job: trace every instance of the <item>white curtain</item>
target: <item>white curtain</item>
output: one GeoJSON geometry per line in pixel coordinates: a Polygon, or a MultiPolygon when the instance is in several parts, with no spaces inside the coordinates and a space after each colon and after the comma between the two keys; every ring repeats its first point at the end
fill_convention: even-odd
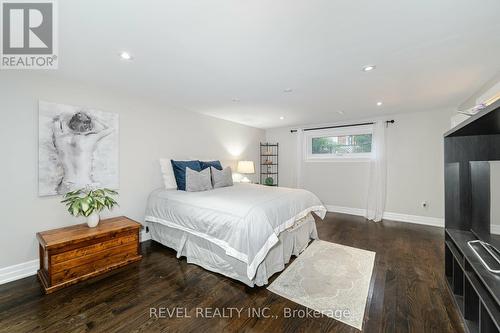
{"type": "Polygon", "coordinates": [[[373,155],[370,164],[370,172],[368,193],[366,211],[366,218],[377,222],[381,221],[384,213],[386,200],[386,187],[387,169],[386,146],[386,121],[377,121],[374,125],[373,131],[372,148],[373,155]]]}
{"type": "Polygon", "coordinates": [[[302,188],[302,174],[303,154],[303,150],[304,136],[303,129],[298,128],[296,134],[296,154],[295,181],[295,187],[298,188],[302,188]]]}

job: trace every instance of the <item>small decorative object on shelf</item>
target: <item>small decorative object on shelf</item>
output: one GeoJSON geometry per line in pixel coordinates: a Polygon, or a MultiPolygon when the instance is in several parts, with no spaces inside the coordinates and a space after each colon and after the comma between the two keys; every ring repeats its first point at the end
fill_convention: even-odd
{"type": "Polygon", "coordinates": [[[278,186],[278,159],[279,143],[260,143],[260,183],[264,185],[271,186],[278,186]]]}
{"type": "Polygon", "coordinates": [[[118,194],[116,191],[104,188],[102,189],[93,189],[88,187],[67,193],[65,193],[64,200],[60,201],[66,205],[70,214],[76,217],[79,216],[85,216],[87,219],[87,223],[88,227],[92,228],[97,226],[100,220],[99,213],[105,208],[110,209],[119,204],[111,197],[118,194]]]}
{"type": "Polygon", "coordinates": [[[273,154],[273,153],[272,149],[268,148],[267,148],[265,152],[264,151],[263,156],[272,156],[273,154]]]}

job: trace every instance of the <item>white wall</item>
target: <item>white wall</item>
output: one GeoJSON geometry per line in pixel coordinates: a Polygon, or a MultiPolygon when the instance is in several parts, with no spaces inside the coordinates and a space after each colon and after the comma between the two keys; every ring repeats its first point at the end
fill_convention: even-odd
{"type": "MultiPolygon", "coordinates": [[[[425,112],[393,115],[385,118],[395,120],[394,124],[389,125],[387,132],[388,170],[387,195],[386,212],[440,218],[444,216],[443,134],[450,126],[450,116],[454,110],[440,110],[425,112]],[[423,200],[428,201],[428,207],[424,209],[420,205],[423,200]]],[[[303,180],[305,188],[317,194],[325,205],[340,206],[364,210],[367,196],[369,163],[365,162],[305,162],[303,168],[303,180]]],[[[296,149],[295,134],[290,134],[290,127],[266,130],[267,141],[280,143],[280,186],[294,186],[294,167],[296,156],[296,149]]]]}
{"type": "Polygon", "coordinates": [[[479,104],[484,102],[492,97],[496,95],[500,92],[500,71],[489,80],[477,91],[472,95],[458,107],[458,110],[463,111],[471,108],[479,104]]]}
{"type": "Polygon", "coordinates": [[[500,205],[496,204],[496,203],[500,202],[500,161],[490,161],[490,177],[491,203],[495,203],[491,205],[490,219],[491,223],[491,232],[496,234],[500,234],[500,205]]]}
{"type": "Polygon", "coordinates": [[[175,110],[163,105],[155,105],[147,100],[132,99],[128,94],[85,86],[53,79],[42,71],[1,71],[0,76],[0,150],[1,154],[0,173],[1,180],[0,201],[2,230],[0,234],[0,268],[28,261],[38,257],[35,232],[71,225],[77,222],[73,217],[69,216],[60,201],[60,197],[37,197],[38,117],[38,99],[80,106],[88,106],[105,111],[120,113],[120,207],[104,216],[126,215],[139,221],[143,221],[147,196],[153,189],[163,186],[158,163],[159,157],[176,158],[218,158],[224,161],[242,159],[258,160],[259,144],[265,137],[265,131],[189,112],[175,110]]]}

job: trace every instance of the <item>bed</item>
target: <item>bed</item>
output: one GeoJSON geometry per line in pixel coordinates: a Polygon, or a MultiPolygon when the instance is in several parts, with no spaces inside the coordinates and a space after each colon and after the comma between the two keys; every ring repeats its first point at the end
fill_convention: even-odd
{"type": "Polygon", "coordinates": [[[283,269],[293,255],[297,255],[306,248],[311,239],[317,239],[316,225],[311,212],[323,219],[326,213],[326,209],[315,195],[306,190],[263,186],[254,184],[235,183],[235,185],[201,192],[190,192],[160,189],[154,191],[149,197],[145,219],[150,229],[152,239],[175,250],[178,257],[185,256],[189,262],[240,281],[252,287],[266,285],[270,276],[283,269]]]}

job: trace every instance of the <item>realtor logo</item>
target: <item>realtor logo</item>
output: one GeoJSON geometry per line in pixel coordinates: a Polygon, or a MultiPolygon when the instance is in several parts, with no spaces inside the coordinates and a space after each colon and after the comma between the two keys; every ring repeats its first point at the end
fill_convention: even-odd
{"type": "Polygon", "coordinates": [[[25,1],[3,0],[1,3],[1,15],[2,20],[1,33],[1,56],[0,69],[57,69],[58,62],[57,49],[57,28],[55,0],[31,0],[25,1]]]}

